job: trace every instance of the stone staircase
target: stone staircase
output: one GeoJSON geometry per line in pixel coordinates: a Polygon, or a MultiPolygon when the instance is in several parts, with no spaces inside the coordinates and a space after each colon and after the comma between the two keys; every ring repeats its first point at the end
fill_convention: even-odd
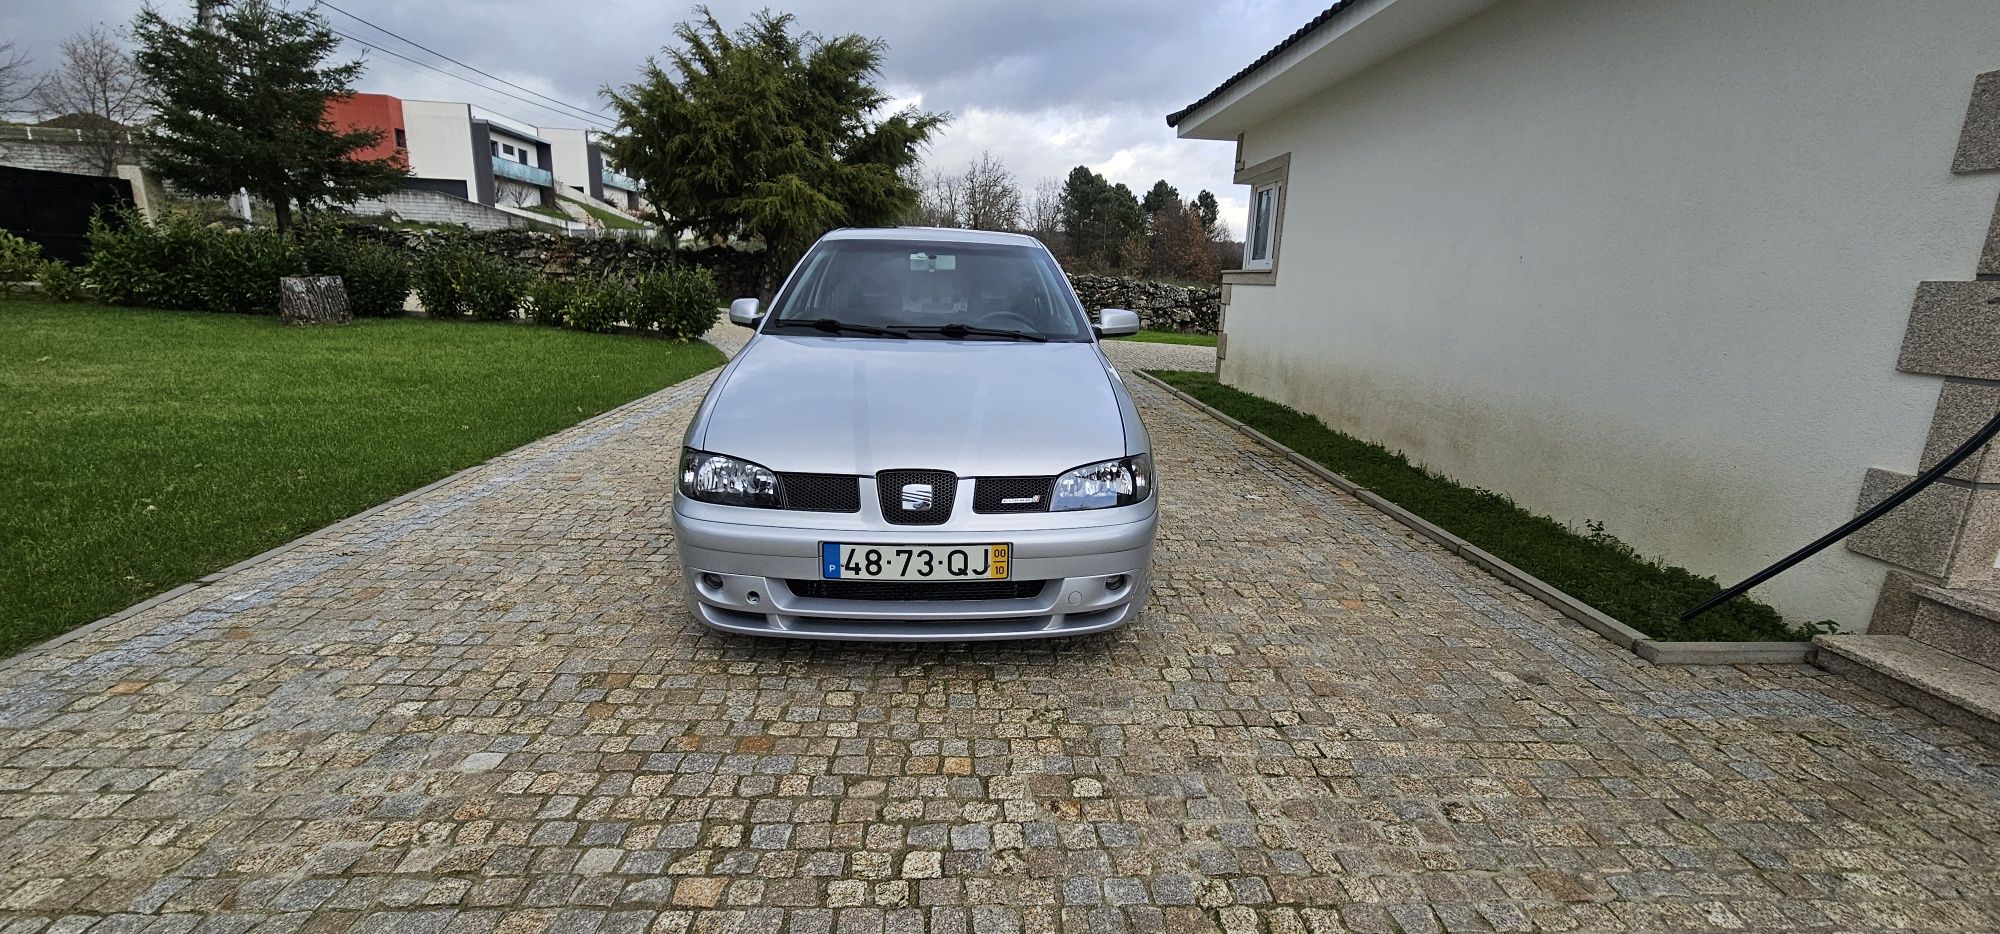
{"type": "MultiPolygon", "coordinates": [[[[1820,635],[1816,663],[1996,745],[2000,745],[2000,569],[2000,453],[1997,441],[1974,453],[1930,487],[1847,539],[1846,547],[1891,566],[1866,634],[1820,635]]],[[[1929,470],[2000,411],[2000,205],[1996,207],[1973,279],[1919,283],[1896,366],[1900,372],[1940,378],[1940,391],[1918,470],[1929,470]]],[[[2000,71],[1977,76],[1951,169],[1954,174],[2000,173],[2000,71]]],[[[1873,468],[1864,477],[1856,512],[1868,509],[1913,479],[1915,475],[1873,468]]]]}
{"type": "Polygon", "coordinates": [[[1990,583],[1983,586],[1947,587],[1893,574],[1874,622],[1867,634],[1822,635],[1815,640],[1820,649],[1816,663],[1995,745],[2000,745],[2000,588],[1990,583]]]}

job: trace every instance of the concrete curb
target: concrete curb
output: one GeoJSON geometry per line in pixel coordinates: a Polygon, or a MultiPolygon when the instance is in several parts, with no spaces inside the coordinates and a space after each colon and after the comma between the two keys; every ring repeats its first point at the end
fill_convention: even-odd
{"type": "Polygon", "coordinates": [[[1532,596],[1619,647],[1655,665],[1795,664],[1809,662],[1817,650],[1811,642],[1677,642],[1656,640],[1338,474],[1269,437],[1147,373],[1134,370],[1135,374],[1212,418],[1243,433],[1295,465],[1347,493],[1502,580],[1532,596]]]}
{"type": "Polygon", "coordinates": [[[551,433],[531,440],[425,485],[403,493],[292,540],[144,600],[124,609],[29,646],[14,655],[0,660],[0,672],[24,666],[34,658],[169,601],[221,582],[232,576],[346,529],[356,524],[430,493],[469,480],[471,474],[553,437],[618,417],[663,393],[671,391],[694,380],[709,377],[720,369],[719,365],[551,433]]]}

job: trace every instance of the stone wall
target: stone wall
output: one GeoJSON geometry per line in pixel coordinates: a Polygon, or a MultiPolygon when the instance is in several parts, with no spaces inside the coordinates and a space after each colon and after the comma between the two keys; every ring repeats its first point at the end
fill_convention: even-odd
{"type": "MultiPolygon", "coordinates": [[[[93,156],[89,149],[82,145],[82,135],[76,130],[45,127],[0,126],[0,165],[29,169],[84,174],[97,174],[92,164],[93,156]]],[[[122,161],[135,162],[136,148],[122,161]]]]}
{"type": "Polygon", "coordinates": [[[403,221],[418,223],[441,223],[462,225],[476,231],[493,231],[513,229],[547,229],[551,226],[487,205],[439,192],[419,189],[399,189],[375,198],[362,199],[349,209],[353,213],[366,215],[386,212],[403,221]]]}
{"type": "Polygon", "coordinates": [[[1093,313],[1102,308],[1122,308],[1136,311],[1146,329],[1211,335],[1217,332],[1221,303],[1221,287],[1187,287],[1146,280],[1089,274],[1069,276],[1072,285],[1087,311],[1093,313]]]}

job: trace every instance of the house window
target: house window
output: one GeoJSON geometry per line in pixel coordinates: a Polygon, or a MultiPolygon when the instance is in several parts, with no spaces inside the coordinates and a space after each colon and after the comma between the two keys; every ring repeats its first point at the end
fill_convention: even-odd
{"type": "Polygon", "coordinates": [[[501,144],[501,152],[505,155],[510,157],[516,155],[516,148],[510,144],[501,144]]]}
{"type": "Polygon", "coordinates": [[[1245,269],[1266,270],[1273,269],[1279,219],[1281,184],[1269,184],[1254,188],[1244,265],[1245,269]]]}
{"type": "Polygon", "coordinates": [[[525,149],[518,151],[517,156],[520,163],[525,165],[528,164],[528,156],[526,150],[525,149]]]}
{"type": "Polygon", "coordinates": [[[402,128],[396,128],[393,132],[394,147],[398,149],[407,149],[407,140],[406,131],[402,128]]]}
{"type": "Polygon", "coordinates": [[[500,155],[500,143],[491,141],[489,143],[492,149],[492,154],[496,156],[500,155]]]}

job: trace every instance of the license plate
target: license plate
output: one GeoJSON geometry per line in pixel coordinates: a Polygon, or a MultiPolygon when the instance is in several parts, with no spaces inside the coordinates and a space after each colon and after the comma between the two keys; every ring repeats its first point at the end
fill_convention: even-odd
{"type": "Polygon", "coordinates": [[[935,546],[823,543],[822,548],[823,579],[910,581],[1000,580],[1009,578],[1010,546],[1006,544],[935,546]]]}

